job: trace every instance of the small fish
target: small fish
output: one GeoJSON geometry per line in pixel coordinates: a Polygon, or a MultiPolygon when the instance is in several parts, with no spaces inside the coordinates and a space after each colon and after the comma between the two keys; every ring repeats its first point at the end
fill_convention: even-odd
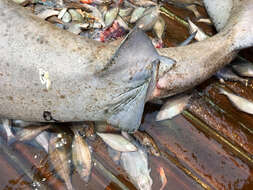
{"type": "Polygon", "coordinates": [[[72,158],[73,164],[76,170],[84,181],[87,183],[89,182],[91,172],[92,164],[92,160],[91,153],[89,147],[87,143],[82,137],[79,133],[78,129],[74,127],[73,126],[72,130],[74,133],[74,139],[72,145],[72,158]]]}
{"type": "Polygon", "coordinates": [[[59,13],[60,12],[52,9],[47,9],[41,12],[42,13],[37,14],[37,16],[43,19],[46,19],[52,16],[58,16],[59,13]]]}
{"type": "Polygon", "coordinates": [[[111,9],[105,14],[105,19],[104,17],[105,23],[105,27],[110,27],[116,18],[119,12],[119,8],[117,7],[115,7],[111,9]]]}
{"type": "Polygon", "coordinates": [[[163,168],[161,166],[159,169],[160,179],[162,183],[162,185],[160,189],[161,190],[163,190],[165,187],[167,183],[167,179],[163,168]]]}
{"type": "Polygon", "coordinates": [[[224,80],[227,81],[239,81],[247,85],[248,83],[248,79],[245,79],[240,77],[233,72],[231,65],[227,65],[229,66],[226,66],[218,71],[215,75],[223,84],[224,80]]]}
{"type": "Polygon", "coordinates": [[[46,125],[44,126],[30,126],[23,128],[17,132],[17,134],[15,136],[15,140],[18,141],[28,141],[33,139],[45,130],[51,127],[51,125],[46,125]]]}
{"type": "Polygon", "coordinates": [[[42,148],[43,146],[43,148],[48,154],[49,144],[49,137],[48,132],[44,131],[41,133],[36,137],[35,136],[35,140],[42,148]]]}
{"type": "Polygon", "coordinates": [[[137,6],[148,7],[158,5],[156,3],[150,0],[129,0],[131,3],[137,6]]]}
{"type": "Polygon", "coordinates": [[[59,13],[58,15],[58,19],[62,19],[62,18],[65,14],[67,12],[67,8],[63,8],[59,13]]]}
{"type": "Polygon", "coordinates": [[[224,89],[220,88],[219,89],[220,94],[226,95],[228,98],[236,108],[243,112],[250,114],[253,114],[253,102],[250,101],[244,98],[229,92],[224,89]]]}
{"type": "Polygon", "coordinates": [[[136,151],[137,149],[135,145],[134,145],[128,140],[122,136],[118,134],[106,133],[98,133],[97,131],[98,136],[100,136],[106,144],[107,144],[112,148],[118,151],[123,152],[136,151]]]}
{"type": "Polygon", "coordinates": [[[240,76],[245,77],[253,77],[253,63],[243,58],[238,56],[231,64],[232,65],[232,69],[240,76]]]}
{"type": "Polygon", "coordinates": [[[193,5],[187,5],[185,8],[191,11],[192,11],[196,18],[200,18],[202,16],[199,12],[196,5],[192,4],[193,5]]]}
{"type": "Polygon", "coordinates": [[[137,130],[135,133],[133,133],[134,138],[142,145],[148,147],[150,153],[155,156],[160,156],[160,152],[158,147],[152,137],[147,133],[143,131],[142,132],[137,130]]]}
{"type": "Polygon", "coordinates": [[[212,21],[208,18],[200,18],[196,21],[199,22],[205,23],[211,25],[213,24],[212,21]]]}
{"type": "Polygon", "coordinates": [[[15,138],[12,132],[11,127],[12,123],[11,125],[11,120],[7,119],[2,119],[2,124],[4,129],[6,133],[7,138],[7,142],[9,145],[9,142],[13,140],[14,138],[15,140],[15,138]]]}
{"type": "Polygon", "coordinates": [[[152,7],[146,10],[141,18],[139,19],[138,20],[136,24],[137,27],[145,31],[151,30],[157,21],[159,16],[159,6],[154,6],[156,7],[152,7]]]}
{"type": "Polygon", "coordinates": [[[70,177],[71,171],[71,166],[70,168],[71,163],[70,154],[70,147],[67,141],[62,133],[58,133],[58,135],[57,136],[53,136],[50,138],[49,149],[49,155],[50,161],[52,164],[54,168],[57,173],[64,181],[68,190],[72,190],[74,189],[72,185],[70,177]]]}
{"type": "Polygon", "coordinates": [[[191,96],[192,95],[184,94],[180,94],[182,95],[177,95],[171,98],[169,98],[158,113],[156,117],[156,121],[167,120],[167,119],[171,119],[181,113],[186,107],[191,96]]]}
{"type": "Polygon", "coordinates": [[[133,9],[132,7],[127,7],[129,8],[121,8],[119,11],[119,16],[124,17],[128,16],[132,13],[133,9]]]}
{"type": "Polygon", "coordinates": [[[162,37],[164,33],[165,27],[165,23],[164,19],[160,16],[159,15],[158,19],[155,24],[153,28],[154,31],[156,35],[159,39],[162,39],[162,37]]]}
{"type": "Polygon", "coordinates": [[[84,22],[84,18],[83,17],[77,10],[73,9],[69,9],[68,12],[70,13],[72,20],[72,21],[83,22],[84,22]]]}
{"type": "Polygon", "coordinates": [[[139,7],[135,8],[131,15],[130,22],[130,23],[134,23],[140,18],[141,18],[144,13],[144,12],[146,9],[142,7],[139,7]]]}
{"type": "Polygon", "coordinates": [[[152,184],[153,182],[150,176],[150,170],[148,166],[148,160],[147,153],[140,147],[138,147],[138,151],[130,152],[122,152],[121,155],[120,160],[120,164],[122,167],[127,173],[131,182],[140,190],[151,190],[152,184]]]}
{"type": "Polygon", "coordinates": [[[187,18],[187,20],[189,24],[189,30],[190,34],[192,34],[197,31],[196,36],[195,34],[195,38],[197,41],[201,41],[207,39],[209,36],[204,33],[201,29],[190,20],[190,18],[187,18]]]}

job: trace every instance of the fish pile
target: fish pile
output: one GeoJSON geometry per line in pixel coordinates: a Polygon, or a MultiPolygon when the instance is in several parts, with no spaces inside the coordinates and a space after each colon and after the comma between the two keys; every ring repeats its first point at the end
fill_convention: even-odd
{"type": "MultiPolygon", "coordinates": [[[[89,182],[93,164],[92,149],[88,142],[96,140],[100,137],[108,147],[108,152],[114,162],[122,167],[127,172],[132,183],[135,184],[138,189],[143,190],[151,189],[152,183],[148,161],[148,152],[155,156],[160,156],[160,152],[158,147],[152,137],[146,133],[138,131],[131,135],[124,133],[121,134],[104,132],[95,132],[94,127],[95,127],[94,123],[88,122],[86,123],[88,124],[63,126],[58,127],[55,125],[42,125],[39,123],[28,123],[17,120],[2,119],[1,131],[3,129],[6,135],[6,141],[9,146],[17,142],[25,142],[37,147],[44,149],[44,151],[48,153],[50,162],[54,171],[65,183],[68,190],[74,189],[71,182],[72,168],[77,172],[85,183],[89,182]],[[93,137],[97,135],[97,139],[93,137]]],[[[104,131],[103,127],[96,126],[96,129],[100,131],[104,131]]],[[[37,183],[41,183],[38,180],[37,183]]]]}
{"type": "Polygon", "coordinates": [[[85,36],[91,39],[103,42],[108,42],[122,38],[135,26],[145,31],[153,30],[155,37],[153,40],[157,47],[162,47],[163,43],[162,39],[165,28],[165,21],[160,15],[160,6],[156,0],[131,0],[127,1],[117,0],[81,0],[79,1],[61,0],[12,0],[32,10],[32,12],[41,18],[50,22],[63,29],[78,35],[85,36]]]}

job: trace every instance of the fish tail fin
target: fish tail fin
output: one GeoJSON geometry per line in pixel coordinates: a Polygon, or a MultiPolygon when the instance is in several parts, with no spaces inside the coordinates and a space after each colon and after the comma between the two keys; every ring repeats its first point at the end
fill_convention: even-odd
{"type": "Polygon", "coordinates": [[[232,49],[234,50],[238,50],[246,48],[253,46],[253,2],[252,0],[249,0],[248,3],[243,4],[245,5],[241,5],[244,6],[238,14],[235,14],[236,17],[230,19],[237,19],[237,22],[232,31],[233,39],[232,44],[233,42],[232,49]]]}

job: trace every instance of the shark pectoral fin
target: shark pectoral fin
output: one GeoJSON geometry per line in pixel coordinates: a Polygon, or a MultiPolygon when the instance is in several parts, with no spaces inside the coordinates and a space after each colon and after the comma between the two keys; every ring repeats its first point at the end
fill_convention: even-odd
{"type": "Polygon", "coordinates": [[[130,132],[132,132],[138,129],[141,123],[142,116],[144,108],[146,95],[149,84],[148,82],[147,82],[137,88],[133,89],[125,94],[120,96],[124,96],[125,96],[123,101],[122,97],[118,97],[119,100],[116,102],[119,102],[115,104],[108,110],[112,116],[106,121],[110,124],[118,127],[122,130],[130,132]]]}

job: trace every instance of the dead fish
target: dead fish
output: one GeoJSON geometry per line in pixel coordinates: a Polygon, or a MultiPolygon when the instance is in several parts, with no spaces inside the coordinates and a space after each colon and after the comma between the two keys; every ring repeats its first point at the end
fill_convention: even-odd
{"type": "Polygon", "coordinates": [[[247,85],[248,81],[249,80],[240,77],[233,72],[231,65],[228,65],[224,67],[218,71],[215,75],[218,79],[220,79],[221,82],[225,82],[222,80],[229,81],[239,81],[247,85]]]}
{"type": "Polygon", "coordinates": [[[43,19],[47,19],[49,17],[53,16],[57,16],[59,13],[59,11],[51,9],[47,9],[41,12],[42,13],[37,14],[37,16],[43,19]]]}
{"type": "Polygon", "coordinates": [[[154,25],[153,29],[156,35],[159,39],[163,39],[162,38],[165,28],[165,23],[164,19],[160,16],[159,15],[158,19],[154,25]]]}
{"type": "Polygon", "coordinates": [[[53,126],[49,125],[46,125],[44,126],[30,126],[23,128],[17,132],[17,134],[15,136],[15,141],[28,141],[33,139],[45,130],[53,126]]]}
{"type": "Polygon", "coordinates": [[[148,7],[158,5],[156,3],[150,0],[129,0],[131,3],[137,6],[148,7]]]}
{"type": "Polygon", "coordinates": [[[119,9],[119,16],[124,17],[128,16],[132,13],[133,9],[132,7],[126,7],[128,8],[123,8],[119,9]]]}
{"type": "Polygon", "coordinates": [[[92,159],[90,150],[88,145],[86,141],[82,137],[79,133],[78,128],[77,130],[74,126],[72,129],[72,130],[74,133],[74,137],[72,145],[72,158],[73,164],[76,170],[79,174],[82,179],[87,183],[89,182],[91,172],[92,164],[92,159]]]}
{"type": "Polygon", "coordinates": [[[137,27],[145,31],[151,30],[157,21],[159,16],[159,6],[154,6],[156,7],[152,7],[146,10],[145,11],[143,14],[144,15],[140,18],[138,20],[136,24],[137,27]]]}
{"type": "Polygon", "coordinates": [[[11,0],[14,1],[16,3],[21,4],[25,2],[27,0],[11,0]]]}
{"type": "Polygon", "coordinates": [[[187,5],[191,5],[193,4],[201,6],[203,6],[203,1],[201,0],[169,0],[167,1],[170,5],[171,4],[182,7],[187,5]]]}
{"type": "Polygon", "coordinates": [[[253,63],[252,63],[249,61],[243,58],[238,56],[235,60],[232,61],[231,66],[232,64],[232,68],[239,76],[246,77],[253,77],[253,63]]]}
{"type": "Polygon", "coordinates": [[[239,110],[249,114],[253,114],[253,102],[250,101],[245,98],[242,97],[229,92],[222,88],[219,88],[220,95],[221,94],[226,95],[228,98],[237,109],[239,109],[239,110]]]}
{"type": "Polygon", "coordinates": [[[62,138],[62,134],[60,133],[59,132],[58,137],[54,136],[50,138],[49,149],[49,155],[50,161],[52,164],[54,168],[57,173],[64,181],[68,190],[72,190],[74,189],[71,182],[71,171],[70,166],[71,162],[70,155],[71,151],[70,147],[67,142],[66,139],[62,138]]]}
{"type": "Polygon", "coordinates": [[[121,154],[120,163],[122,167],[127,173],[131,182],[140,190],[151,190],[152,184],[153,182],[150,176],[150,170],[148,166],[148,160],[147,153],[142,148],[138,147],[138,151],[130,152],[122,152],[121,154]]]}
{"type": "Polygon", "coordinates": [[[12,123],[11,125],[11,120],[9,119],[2,119],[2,125],[6,133],[7,141],[8,144],[13,140],[15,139],[15,135],[14,137],[12,130],[11,129],[12,123]]]}
{"type": "Polygon", "coordinates": [[[197,41],[201,41],[207,39],[209,36],[204,33],[203,30],[202,30],[190,20],[189,16],[187,19],[189,26],[189,30],[190,34],[192,34],[197,31],[196,36],[195,34],[195,38],[197,41]]]}
{"type": "Polygon", "coordinates": [[[70,13],[71,17],[72,20],[75,21],[80,22],[84,22],[84,19],[82,15],[74,9],[69,9],[68,12],[70,13]]]}
{"type": "Polygon", "coordinates": [[[142,7],[138,7],[134,9],[131,15],[130,22],[130,23],[134,23],[140,18],[143,16],[144,12],[146,9],[142,7]]]}
{"type": "Polygon", "coordinates": [[[142,131],[137,131],[133,133],[134,138],[142,145],[148,147],[149,152],[153,155],[156,156],[160,156],[160,151],[158,147],[153,139],[149,134],[144,131],[140,132],[142,131]]]}
{"type": "Polygon", "coordinates": [[[192,95],[186,94],[180,94],[182,95],[177,95],[168,99],[164,105],[162,107],[158,113],[156,117],[156,121],[167,120],[167,119],[171,119],[179,114],[187,107],[189,100],[191,96],[192,95]]]}
{"type": "Polygon", "coordinates": [[[119,8],[117,7],[113,7],[115,8],[111,8],[105,15],[104,22],[105,20],[105,27],[107,27],[111,26],[114,21],[116,18],[119,12],[119,8]]]}
{"type": "Polygon", "coordinates": [[[191,11],[192,11],[196,18],[200,18],[201,16],[201,15],[198,10],[196,5],[192,4],[194,5],[187,5],[186,8],[187,9],[191,11]]]}
{"type": "Polygon", "coordinates": [[[211,25],[213,24],[212,21],[208,18],[200,18],[196,21],[199,22],[205,23],[211,25]]]}
{"type": "Polygon", "coordinates": [[[41,133],[37,136],[36,136],[34,140],[42,147],[43,147],[43,148],[48,154],[49,144],[49,137],[48,132],[44,131],[41,133]]]}
{"type": "Polygon", "coordinates": [[[97,135],[101,137],[105,143],[111,147],[112,148],[118,151],[123,152],[136,151],[137,149],[135,145],[134,145],[128,140],[122,136],[118,134],[106,133],[98,133],[97,131],[97,135]]]}

